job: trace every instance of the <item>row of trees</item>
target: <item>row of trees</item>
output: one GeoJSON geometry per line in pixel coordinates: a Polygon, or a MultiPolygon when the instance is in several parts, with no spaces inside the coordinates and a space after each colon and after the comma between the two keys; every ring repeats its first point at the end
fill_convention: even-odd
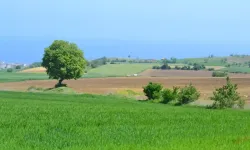
{"type": "Polygon", "coordinates": [[[240,63],[234,62],[230,64],[227,64],[224,66],[229,67],[233,66],[236,67],[241,67],[246,66],[250,68],[250,61],[242,63],[240,63]]]}
{"type": "MultiPolygon", "coordinates": [[[[158,83],[154,83],[150,82],[147,86],[143,87],[143,90],[145,94],[148,98],[148,100],[155,100],[161,103],[167,104],[169,103],[173,103],[176,105],[181,105],[188,104],[195,101],[199,99],[200,95],[200,93],[196,88],[196,87],[191,84],[188,85],[182,88],[178,87],[174,87],[170,89],[165,88],[165,90],[162,85],[158,83]]],[[[214,101],[213,105],[209,106],[209,108],[220,109],[227,108],[231,108],[235,106],[237,106],[240,108],[244,108],[245,102],[245,100],[241,98],[240,94],[237,92],[238,86],[237,88],[237,84],[233,84],[229,78],[228,76],[226,79],[226,84],[221,87],[216,89],[213,93],[213,95],[210,99],[214,101]]]]}
{"type": "Polygon", "coordinates": [[[173,68],[171,68],[168,64],[164,64],[161,66],[153,66],[152,69],[156,69],[167,70],[173,69],[178,70],[197,70],[195,71],[199,70],[203,70],[206,69],[205,65],[203,64],[194,63],[193,66],[189,66],[188,64],[188,66],[184,66],[180,67],[181,66],[176,66],[173,68]]]}
{"type": "Polygon", "coordinates": [[[88,63],[86,64],[92,68],[96,68],[100,66],[105,65],[108,63],[108,59],[105,57],[101,57],[103,58],[99,58],[91,61],[86,62],[88,63]]]}
{"type": "Polygon", "coordinates": [[[174,63],[178,62],[177,61],[177,58],[171,57],[173,58],[168,59],[164,58],[163,60],[162,58],[160,62],[163,64],[166,64],[164,65],[171,63],[169,64],[174,63]]]}
{"type": "Polygon", "coordinates": [[[112,63],[110,64],[123,63],[127,63],[125,62],[130,63],[156,63],[157,61],[158,60],[150,59],[122,59],[117,58],[113,59],[109,59],[108,62],[112,63]]]}
{"type": "Polygon", "coordinates": [[[246,54],[241,55],[237,54],[230,54],[231,57],[236,57],[243,58],[248,56],[250,55],[244,55],[246,54]]]}

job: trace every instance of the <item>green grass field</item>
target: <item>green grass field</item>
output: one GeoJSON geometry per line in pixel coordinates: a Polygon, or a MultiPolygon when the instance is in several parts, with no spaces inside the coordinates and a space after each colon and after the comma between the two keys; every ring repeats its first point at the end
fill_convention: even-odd
{"type": "Polygon", "coordinates": [[[153,67],[155,65],[160,65],[158,64],[131,64],[127,63],[125,64],[112,64],[104,65],[94,69],[89,70],[89,72],[83,76],[86,77],[117,77],[131,75],[139,73],[147,69],[149,69],[153,67]]]}
{"type": "MultiPolygon", "coordinates": [[[[128,75],[132,75],[144,71],[144,70],[152,68],[153,65],[158,65],[156,64],[112,64],[114,65],[110,64],[108,65],[100,66],[100,67],[93,69],[89,70],[87,74],[83,75],[83,78],[87,78],[106,77],[119,77],[128,75]]],[[[48,76],[44,73],[20,73],[16,72],[10,73],[2,71],[1,73],[0,71],[0,82],[13,82],[29,80],[41,80],[48,79],[48,76]]]]}
{"type": "Polygon", "coordinates": [[[73,95],[35,93],[0,92],[0,149],[54,149],[78,150],[85,149],[124,149],[146,149],[150,150],[155,149],[205,149],[209,150],[214,149],[218,150],[231,149],[250,149],[250,112],[245,110],[210,110],[203,108],[197,108],[188,106],[182,107],[164,105],[145,102],[140,102],[130,99],[120,98],[112,96],[73,95]]]}
{"type": "Polygon", "coordinates": [[[33,80],[41,80],[48,79],[48,76],[46,74],[42,73],[18,73],[14,72],[12,73],[4,72],[0,72],[0,82],[14,82],[18,81],[33,80]]]}
{"type": "Polygon", "coordinates": [[[227,56],[229,57],[217,57],[209,58],[207,63],[206,64],[204,60],[208,58],[189,58],[181,59],[177,60],[177,63],[186,63],[184,62],[198,63],[203,64],[207,66],[223,66],[227,65],[223,63],[220,61],[225,58],[227,58],[227,63],[231,64],[234,63],[240,63],[244,64],[244,63],[249,61],[250,60],[250,56],[240,57],[233,57],[227,56]]]}
{"type": "Polygon", "coordinates": [[[228,68],[225,68],[221,69],[222,71],[233,72],[249,73],[250,73],[250,68],[246,66],[244,67],[236,67],[232,66],[228,68]]]}
{"type": "Polygon", "coordinates": [[[188,62],[195,63],[204,64],[206,66],[225,66],[225,64],[221,63],[221,61],[222,57],[216,57],[212,58],[209,58],[208,62],[206,64],[204,61],[205,58],[191,58],[181,59],[177,60],[177,63],[183,63],[188,62]]]}

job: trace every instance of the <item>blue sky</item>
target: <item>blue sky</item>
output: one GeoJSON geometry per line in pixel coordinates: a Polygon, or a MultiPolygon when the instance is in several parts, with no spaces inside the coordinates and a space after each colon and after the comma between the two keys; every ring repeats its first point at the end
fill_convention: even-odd
{"type": "MultiPolygon", "coordinates": [[[[41,43],[37,42],[36,49],[37,53],[40,57],[43,51],[44,45],[49,45],[49,43],[44,43],[53,39],[63,39],[72,41],[89,40],[96,40],[102,43],[102,40],[110,40],[114,42],[117,40],[132,41],[158,42],[162,44],[170,43],[217,44],[239,44],[248,46],[250,42],[250,1],[246,0],[153,0],[59,0],[42,0],[38,1],[30,0],[4,0],[0,2],[0,16],[1,20],[0,29],[0,35],[1,39],[7,39],[15,44],[13,39],[28,39],[24,42],[29,42],[29,39],[41,41],[41,43]]],[[[1,56],[0,59],[9,59],[7,54],[20,50],[27,51],[31,51],[27,47],[12,48],[1,56]]],[[[85,49],[89,57],[98,57],[93,51],[101,51],[101,46],[97,49],[85,49]]],[[[248,53],[248,48],[231,50],[240,53],[248,53]]],[[[221,49],[221,52],[217,49],[218,54],[222,55],[227,53],[226,49],[221,49]]],[[[0,42],[0,51],[5,51],[4,43],[0,42]]],[[[106,47],[108,51],[108,55],[112,55],[112,45],[110,48],[106,47]]],[[[138,48],[135,53],[141,52],[146,49],[138,48]]],[[[83,47],[83,49],[92,47],[88,46],[84,48],[84,44],[80,43],[83,47]]],[[[127,53],[131,52],[132,48],[129,48],[127,53]]],[[[181,50],[186,51],[183,46],[181,50]]],[[[113,49],[113,52],[118,50],[113,49]]]]}

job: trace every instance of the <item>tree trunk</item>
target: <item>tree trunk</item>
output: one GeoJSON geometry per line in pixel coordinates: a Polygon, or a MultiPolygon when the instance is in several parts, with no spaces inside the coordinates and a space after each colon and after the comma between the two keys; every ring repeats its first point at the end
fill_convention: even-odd
{"type": "Polygon", "coordinates": [[[58,86],[61,86],[64,79],[59,79],[58,86]]]}

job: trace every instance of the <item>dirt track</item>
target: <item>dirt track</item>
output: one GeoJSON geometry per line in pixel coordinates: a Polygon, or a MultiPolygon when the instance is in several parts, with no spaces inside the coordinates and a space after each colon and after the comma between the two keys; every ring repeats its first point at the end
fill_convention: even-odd
{"type": "MultiPolygon", "coordinates": [[[[161,83],[166,87],[179,86],[181,87],[191,83],[196,86],[201,93],[201,99],[208,99],[215,87],[221,87],[225,82],[225,78],[198,77],[200,78],[176,78],[144,77],[133,77],[129,78],[123,77],[125,78],[105,78],[89,79],[85,79],[65,81],[68,85],[70,87],[79,92],[90,93],[102,94],[113,93],[121,90],[130,89],[138,92],[142,92],[142,86],[146,85],[149,81],[161,83]]],[[[10,83],[0,83],[0,90],[19,90],[24,91],[31,86],[43,87],[44,88],[49,88],[53,87],[56,83],[56,81],[48,80],[43,81],[29,81],[10,83]]],[[[243,95],[248,96],[249,101],[250,93],[250,78],[232,78],[233,82],[238,84],[239,92],[243,95]]]]}

